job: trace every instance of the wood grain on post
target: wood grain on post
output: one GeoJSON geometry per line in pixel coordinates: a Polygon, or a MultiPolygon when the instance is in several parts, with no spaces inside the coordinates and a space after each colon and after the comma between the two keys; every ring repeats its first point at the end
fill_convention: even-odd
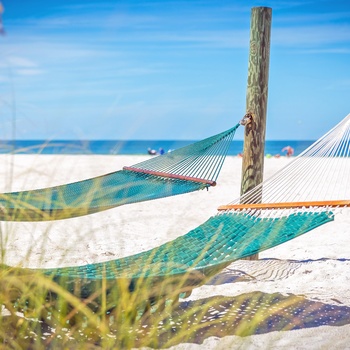
{"type": "MultiPolygon", "coordinates": [[[[267,7],[253,7],[251,13],[250,36],[250,47],[248,67],[248,80],[247,85],[246,108],[247,113],[252,116],[251,122],[245,126],[242,167],[241,196],[263,181],[265,136],[268,89],[269,61],[270,55],[270,37],[271,29],[272,9],[267,7]]],[[[252,260],[258,259],[258,253],[245,259],[252,260]]]]}

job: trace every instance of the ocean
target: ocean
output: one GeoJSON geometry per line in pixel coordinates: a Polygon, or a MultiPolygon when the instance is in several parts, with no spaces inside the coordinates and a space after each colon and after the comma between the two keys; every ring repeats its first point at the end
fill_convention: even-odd
{"type": "MultiPolygon", "coordinates": [[[[161,147],[166,151],[173,150],[190,144],[196,141],[156,140],[132,140],[128,141],[114,140],[57,140],[53,141],[33,140],[5,140],[0,142],[0,154],[6,154],[10,153],[19,154],[88,154],[111,155],[139,155],[148,154],[148,148],[158,151],[161,147]]],[[[283,141],[266,141],[265,146],[265,155],[269,155],[273,156],[278,154],[283,155],[286,153],[281,150],[286,146],[291,146],[294,150],[294,155],[298,155],[315,141],[307,141],[285,140],[283,141]]],[[[228,155],[237,155],[243,152],[243,141],[237,140],[231,142],[228,155]]]]}

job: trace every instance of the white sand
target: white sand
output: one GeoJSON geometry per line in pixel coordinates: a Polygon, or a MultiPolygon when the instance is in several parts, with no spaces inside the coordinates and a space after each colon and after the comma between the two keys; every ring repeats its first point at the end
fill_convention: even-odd
{"type": "MultiPolygon", "coordinates": [[[[216,213],[216,209],[219,205],[228,203],[239,196],[241,171],[241,158],[228,157],[219,177],[217,188],[169,198],[124,206],[93,215],[54,222],[28,223],[1,222],[1,231],[6,252],[5,263],[32,267],[50,267],[68,265],[77,265],[113,259],[150,249],[186,233],[216,213]]],[[[237,282],[208,284],[194,290],[188,301],[218,296],[233,297],[252,292],[279,293],[285,297],[291,294],[302,296],[308,301],[324,303],[336,307],[350,307],[350,208],[336,217],[335,221],[322,226],[300,237],[282,245],[261,253],[259,261],[237,261],[226,270],[226,274],[239,271],[245,278],[237,282]]],[[[125,165],[132,165],[148,157],[140,156],[64,156],[0,155],[1,192],[46,187],[84,179],[121,169],[125,165]]],[[[173,349],[225,349],[238,348],[263,349],[350,349],[350,316],[341,327],[330,326],[330,321],[326,325],[290,331],[268,332],[243,338],[232,335],[223,338],[213,337],[205,339],[203,344],[179,344],[173,349]]],[[[271,175],[291,160],[283,157],[278,159],[265,159],[265,178],[271,175]]]]}

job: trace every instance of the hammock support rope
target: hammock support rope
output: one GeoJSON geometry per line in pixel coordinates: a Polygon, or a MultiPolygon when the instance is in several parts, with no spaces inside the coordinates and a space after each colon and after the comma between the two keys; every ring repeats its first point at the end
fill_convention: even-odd
{"type": "Polygon", "coordinates": [[[240,123],[226,131],[160,156],[154,157],[130,167],[126,167],[122,170],[101,176],[73,183],[48,188],[0,194],[0,221],[43,221],[65,219],[95,213],[122,205],[156,199],[195,191],[215,186],[216,182],[235,132],[240,123]]]}
{"type": "Polygon", "coordinates": [[[294,158],[282,169],[247,193],[236,199],[227,205],[219,207],[219,210],[254,210],[259,209],[261,210],[276,207],[276,212],[283,207],[290,206],[290,209],[306,206],[341,208],[349,205],[350,195],[350,139],[350,113],[340,122],[322,137],[314,143],[298,156],[294,158]]]}

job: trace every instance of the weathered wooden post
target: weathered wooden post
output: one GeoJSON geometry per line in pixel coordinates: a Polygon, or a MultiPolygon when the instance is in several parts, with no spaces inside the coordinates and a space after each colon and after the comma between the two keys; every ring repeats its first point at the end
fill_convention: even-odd
{"type": "MultiPolygon", "coordinates": [[[[242,167],[241,196],[263,181],[266,120],[268,89],[269,62],[270,50],[270,35],[271,29],[272,9],[267,7],[253,7],[251,13],[250,38],[250,47],[248,67],[248,77],[246,101],[246,111],[247,115],[251,116],[251,122],[245,125],[244,144],[242,167]]],[[[245,259],[252,260],[258,259],[258,253],[245,259]]]]}

